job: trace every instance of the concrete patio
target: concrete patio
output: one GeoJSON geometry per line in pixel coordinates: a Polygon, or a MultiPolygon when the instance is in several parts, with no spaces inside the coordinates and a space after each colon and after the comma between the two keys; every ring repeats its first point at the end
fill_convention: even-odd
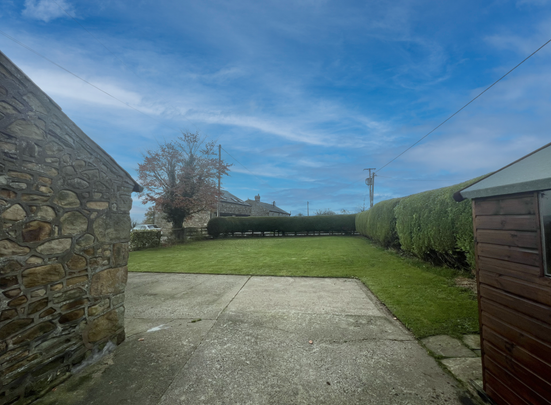
{"type": "Polygon", "coordinates": [[[34,404],[98,405],[121,404],[145,405],[204,404],[418,404],[470,404],[470,400],[453,379],[445,373],[401,324],[393,318],[371,293],[358,280],[308,278],[142,273],[130,273],[126,294],[126,342],[79,372],[34,404]]]}

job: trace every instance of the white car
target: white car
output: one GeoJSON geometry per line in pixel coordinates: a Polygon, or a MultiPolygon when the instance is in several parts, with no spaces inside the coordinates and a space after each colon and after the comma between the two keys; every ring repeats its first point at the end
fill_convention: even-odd
{"type": "Polygon", "coordinates": [[[163,230],[158,226],[153,224],[141,224],[136,226],[131,230],[134,231],[153,230],[159,231],[163,230]]]}

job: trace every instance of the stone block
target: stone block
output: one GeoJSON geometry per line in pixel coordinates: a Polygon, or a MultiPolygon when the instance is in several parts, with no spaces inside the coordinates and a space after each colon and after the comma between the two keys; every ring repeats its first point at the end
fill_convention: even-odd
{"type": "Polygon", "coordinates": [[[61,311],[66,311],[85,305],[90,301],[87,299],[77,299],[77,300],[70,302],[66,304],[61,307],[61,311]]]}
{"type": "Polygon", "coordinates": [[[22,163],[24,168],[38,172],[41,174],[45,174],[51,177],[54,177],[58,175],[58,170],[52,167],[46,165],[42,165],[35,163],[22,163]]]}
{"type": "Polygon", "coordinates": [[[71,270],[81,270],[86,268],[87,264],[86,258],[80,255],[74,254],[71,258],[67,263],[67,267],[71,270]]]}
{"type": "Polygon", "coordinates": [[[1,218],[5,220],[18,221],[25,219],[27,215],[25,211],[21,205],[19,204],[15,204],[2,213],[1,218]]]}
{"type": "Polygon", "coordinates": [[[25,173],[14,171],[8,171],[8,176],[19,179],[24,180],[32,180],[32,175],[25,173]]]}
{"type": "Polygon", "coordinates": [[[6,274],[19,271],[22,267],[21,264],[15,261],[8,261],[0,267],[0,274],[6,274]]]}
{"type": "Polygon", "coordinates": [[[18,314],[16,310],[14,309],[8,309],[3,311],[2,311],[0,315],[0,321],[3,321],[15,318],[18,314]]]}
{"type": "Polygon", "coordinates": [[[123,309],[119,308],[110,311],[90,322],[89,327],[87,331],[88,341],[92,343],[96,342],[108,337],[114,336],[123,325],[123,309]]]}
{"type": "Polygon", "coordinates": [[[104,299],[98,303],[89,307],[88,310],[88,315],[91,316],[95,316],[99,314],[109,308],[109,301],[108,299],[104,299]]]}
{"type": "Polygon", "coordinates": [[[481,344],[480,335],[476,334],[469,334],[471,335],[467,335],[463,336],[463,342],[471,349],[476,350],[480,350],[481,348],[481,344]]]}
{"type": "Polygon", "coordinates": [[[3,340],[16,333],[22,330],[28,326],[33,323],[33,319],[29,318],[22,319],[17,319],[12,321],[0,328],[0,340],[3,340]]]}
{"type": "Polygon", "coordinates": [[[113,245],[113,264],[116,266],[124,266],[126,265],[128,261],[129,253],[128,243],[117,243],[113,245]]]}
{"type": "Polygon", "coordinates": [[[96,236],[100,242],[125,242],[129,240],[131,223],[129,213],[122,214],[109,212],[104,215],[97,218],[94,222],[93,228],[96,236]]]}
{"type": "Polygon", "coordinates": [[[64,292],[62,293],[55,294],[53,298],[53,301],[55,304],[60,303],[66,301],[73,300],[77,298],[83,297],[87,293],[81,288],[75,288],[77,289],[72,289],[64,292]]]}
{"type": "Polygon", "coordinates": [[[32,194],[23,194],[21,198],[24,202],[37,203],[45,203],[49,201],[50,197],[51,196],[46,195],[32,194]]]}
{"type": "Polygon", "coordinates": [[[3,292],[4,296],[5,296],[8,298],[13,298],[17,296],[21,293],[21,289],[17,288],[18,289],[15,289],[3,292]]]}
{"type": "Polygon", "coordinates": [[[83,317],[85,313],[84,309],[79,309],[67,313],[62,315],[59,319],[59,324],[63,324],[74,321],[83,317]]]}
{"type": "Polygon", "coordinates": [[[8,306],[11,307],[18,307],[24,304],[28,301],[28,298],[24,295],[22,295],[8,302],[8,306]]]}
{"type": "Polygon", "coordinates": [[[39,318],[41,318],[41,319],[53,314],[57,312],[56,311],[54,308],[48,308],[48,309],[44,311],[40,314],[39,318]]]}
{"type": "Polygon", "coordinates": [[[437,355],[445,357],[477,357],[475,353],[474,353],[466,347],[457,339],[444,335],[440,335],[438,336],[434,336],[423,339],[421,341],[426,347],[437,355]]]}
{"type": "Polygon", "coordinates": [[[34,94],[30,93],[25,94],[23,97],[35,112],[37,112],[41,114],[45,114],[48,112],[47,111],[42,104],[37,98],[34,94]]]}
{"type": "Polygon", "coordinates": [[[48,220],[52,220],[56,218],[56,214],[53,208],[48,206],[42,206],[40,207],[39,207],[35,215],[40,218],[42,218],[48,220]]]}
{"type": "Polygon", "coordinates": [[[80,249],[85,248],[86,248],[93,245],[95,240],[94,236],[90,234],[85,234],[77,240],[76,247],[80,249]]]}
{"type": "Polygon", "coordinates": [[[39,253],[47,255],[56,254],[61,254],[67,251],[71,246],[71,238],[61,238],[57,239],[43,243],[36,249],[39,253]]]}
{"type": "Polygon", "coordinates": [[[90,294],[93,296],[100,296],[114,294],[118,294],[124,292],[127,281],[128,273],[127,267],[113,268],[101,271],[93,275],[92,278],[90,288],[90,294]]]}
{"type": "Polygon", "coordinates": [[[10,190],[4,189],[0,189],[0,197],[5,198],[9,200],[11,199],[15,199],[17,195],[16,193],[10,190]]]}
{"type": "Polygon", "coordinates": [[[45,145],[44,150],[49,154],[57,154],[63,151],[64,149],[62,146],[57,143],[52,141],[45,145]]]}
{"type": "Polygon", "coordinates": [[[12,287],[18,284],[18,281],[16,276],[6,276],[8,277],[4,277],[0,278],[0,289],[7,289],[12,287]]]}
{"type": "Polygon", "coordinates": [[[54,203],[65,208],[75,208],[80,206],[80,201],[76,193],[72,191],[68,190],[61,190],[58,194],[54,200],[54,203]]]}
{"type": "Polygon", "coordinates": [[[84,215],[77,211],[74,211],[67,213],[61,217],[62,235],[75,235],[82,234],[86,233],[88,226],[88,219],[84,215]]]}
{"type": "Polygon", "coordinates": [[[51,332],[56,329],[55,323],[49,321],[47,322],[43,322],[18,335],[14,338],[12,340],[15,345],[25,342],[31,341],[39,337],[51,332]]]}
{"type": "Polygon", "coordinates": [[[442,360],[442,362],[456,378],[466,383],[470,380],[482,380],[482,366],[481,359],[478,357],[474,358],[450,358],[442,360]]]}
{"type": "Polygon", "coordinates": [[[36,125],[31,122],[23,120],[17,120],[7,127],[7,132],[11,135],[18,137],[29,138],[40,140],[44,139],[45,134],[43,129],[36,125]]]}
{"type": "Polygon", "coordinates": [[[87,208],[97,210],[105,210],[109,208],[109,203],[104,201],[92,201],[87,203],[87,208]]]}
{"type": "Polygon", "coordinates": [[[52,264],[31,268],[23,271],[22,276],[23,285],[27,288],[48,284],[52,282],[57,281],[61,279],[65,276],[65,272],[62,265],[58,263],[54,263],[56,264],[52,264]]]}
{"type": "Polygon", "coordinates": [[[125,298],[125,294],[123,293],[124,294],[119,294],[111,298],[111,303],[113,308],[117,307],[122,304],[124,303],[125,298]]]}
{"type": "Polygon", "coordinates": [[[75,178],[68,181],[67,180],[67,185],[73,188],[80,189],[86,189],[88,186],[89,188],[89,183],[86,181],[80,178],[75,178]]]}
{"type": "Polygon", "coordinates": [[[0,257],[9,256],[25,255],[31,250],[26,247],[18,245],[18,244],[10,240],[5,239],[5,240],[0,241],[0,257]]]}
{"type": "Polygon", "coordinates": [[[19,112],[12,106],[6,102],[2,101],[1,103],[0,101],[0,110],[3,114],[7,115],[18,114],[19,112]]]}
{"type": "Polygon", "coordinates": [[[27,311],[28,315],[31,315],[40,311],[48,306],[48,298],[46,298],[30,303],[27,311]]]}
{"type": "Polygon", "coordinates": [[[71,286],[83,283],[88,282],[88,277],[87,275],[83,275],[83,276],[72,277],[67,279],[66,284],[68,287],[71,286]]]}
{"type": "Polygon", "coordinates": [[[35,242],[44,240],[50,238],[52,231],[52,227],[50,223],[41,221],[31,221],[23,227],[21,235],[24,242],[35,242]]]}

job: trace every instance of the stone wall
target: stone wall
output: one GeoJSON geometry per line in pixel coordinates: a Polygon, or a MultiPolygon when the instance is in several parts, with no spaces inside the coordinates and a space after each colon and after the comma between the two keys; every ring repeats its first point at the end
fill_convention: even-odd
{"type": "Polygon", "coordinates": [[[130,225],[131,192],[141,189],[122,168],[72,122],[57,105],[0,52],[0,373],[1,379],[0,404],[25,404],[70,375],[71,369],[109,341],[119,345],[124,339],[124,293],[127,276],[128,245],[130,225]]]}

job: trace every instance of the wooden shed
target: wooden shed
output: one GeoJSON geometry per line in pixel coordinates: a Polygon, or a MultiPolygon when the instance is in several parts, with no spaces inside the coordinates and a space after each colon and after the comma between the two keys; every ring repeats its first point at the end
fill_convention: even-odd
{"type": "Polygon", "coordinates": [[[454,197],[458,201],[467,198],[472,199],[474,233],[476,249],[476,266],[481,338],[484,390],[496,404],[551,404],[551,143],[458,192],[454,197]]]}

